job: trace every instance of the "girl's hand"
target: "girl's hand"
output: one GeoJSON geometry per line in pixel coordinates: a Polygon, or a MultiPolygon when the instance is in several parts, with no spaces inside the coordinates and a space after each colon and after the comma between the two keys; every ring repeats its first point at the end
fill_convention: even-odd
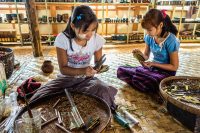
{"type": "Polygon", "coordinates": [[[89,67],[86,67],[86,70],[85,75],[89,77],[95,76],[94,75],[98,72],[91,67],[92,66],[87,66],[89,67]]]}
{"type": "Polygon", "coordinates": [[[95,69],[97,72],[98,74],[101,69],[103,65],[102,64],[99,68],[95,69]]]}
{"type": "Polygon", "coordinates": [[[149,68],[153,66],[153,62],[139,62],[141,63],[143,67],[145,67],[149,68]]]}
{"type": "Polygon", "coordinates": [[[138,49],[133,49],[132,53],[140,53],[142,55],[144,54],[138,49]]]}

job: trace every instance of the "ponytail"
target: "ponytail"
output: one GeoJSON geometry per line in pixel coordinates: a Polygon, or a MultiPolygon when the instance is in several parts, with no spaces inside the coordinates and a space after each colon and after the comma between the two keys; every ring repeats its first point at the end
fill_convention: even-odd
{"type": "Polygon", "coordinates": [[[70,23],[71,25],[71,17],[70,17],[68,22],[67,25],[66,29],[63,31],[63,33],[69,40],[70,44],[70,48],[73,52],[74,51],[72,45],[72,37],[73,39],[76,35],[73,29],[72,30],[70,23]]]}
{"type": "Polygon", "coordinates": [[[165,32],[169,32],[175,35],[176,36],[178,32],[177,28],[176,27],[172,22],[169,16],[167,14],[164,19],[163,24],[161,35],[161,38],[163,36],[165,32]]]}
{"type": "Polygon", "coordinates": [[[167,32],[169,32],[175,35],[176,36],[178,32],[177,28],[176,27],[172,22],[169,16],[166,14],[165,10],[159,11],[161,10],[155,9],[150,9],[144,16],[141,24],[143,28],[147,29],[148,27],[152,26],[157,28],[162,21],[163,23],[162,31],[160,36],[163,37],[163,35],[167,32]]]}

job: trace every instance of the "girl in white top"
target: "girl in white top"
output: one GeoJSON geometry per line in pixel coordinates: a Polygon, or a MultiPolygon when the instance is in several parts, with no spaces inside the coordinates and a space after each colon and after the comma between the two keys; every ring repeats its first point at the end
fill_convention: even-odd
{"type": "Polygon", "coordinates": [[[94,76],[97,72],[90,64],[91,59],[94,54],[95,61],[99,61],[102,55],[102,46],[106,43],[105,39],[96,33],[98,26],[98,21],[96,16],[92,10],[89,6],[82,5],[76,7],[73,11],[66,28],[62,33],[58,34],[57,39],[56,37],[55,43],[57,54],[58,62],[61,74],[58,78],[48,83],[39,90],[32,98],[32,100],[36,99],[40,97],[45,93],[52,93],[62,91],[65,87],[70,91],[78,92],[82,92],[97,96],[105,100],[109,106],[114,109],[117,107],[114,103],[114,97],[118,90],[113,87],[109,86],[95,77],[94,76]]]}

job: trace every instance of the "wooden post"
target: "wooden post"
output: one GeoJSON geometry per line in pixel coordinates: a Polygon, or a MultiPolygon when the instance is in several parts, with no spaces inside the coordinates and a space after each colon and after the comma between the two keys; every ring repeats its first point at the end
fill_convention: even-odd
{"type": "MultiPolygon", "coordinates": [[[[118,14],[119,15],[118,7],[116,3],[115,9],[116,7],[116,14],[117,18],[119,18],[118,14]]],[[[115,36],[118,32],[118,24],[116,22],[115,27],[115,36]]]]}
{"type": "MultiPolygon", "coordinates": [[[[51,5],[50,8],[51,17],[56,17],[57,13],[56,15],[56,6],[55,5],[51,5]]],[[[58,34],[58,29],[57,24],[52,24],[52,30],[53,34],[58,34]]]]}
{"type": "MultiPolygon", "coordinates": [[[[138,17],[136,16],[139,15],[140,11],[140,6],[135,6],[134,15],[134,17],[138,17]]],[[[133,31],[138,31],[138,24],[137,23],[133,23],[132,30],[133,31]]]]}
{"type": "Polygon", "coordinates": [[[179,23],[178,30],[177,38],[179,38],[180,33],[182,24],[182,20],[184,8],[185,4],[185,0],[183,0],[181,4],[182,4],[182,7],[180,19],[179,23]]]}
{"type": "Polygon", "coordinates": [[[36,10],[35,1],[33,0],[26,0],[26,4],[25,6],[27,14],[28,21],[30,34],[32,39],[33,54],[35,58],[36,57],[43,56],[42,53],[40,38],[39,30],[38,25],[38,20],[36,16],[36,10]]]}
{"type": "MultiPolygon", "coordinates": [[[[106,18],[108,18],[108,4],[106,4],[106,18]]],[[[106,21],[106,37],[108,33],[108,23],[106,21]]]]}
{"type": "MultiPolygon", "coordinates": [[[[13,13],[12,8],[11,10],[11,5],[9,5],[9,13],[13,13]]],[[[16,23],[12,24],[13,29],[15,29],[15,24],[16,23]]]]}

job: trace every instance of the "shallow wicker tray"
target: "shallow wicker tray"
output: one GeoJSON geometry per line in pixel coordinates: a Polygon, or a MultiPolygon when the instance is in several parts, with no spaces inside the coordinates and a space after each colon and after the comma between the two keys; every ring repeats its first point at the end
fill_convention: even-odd
{"type": "MultiPolygon", "coordinates": [[[[85,123],[92,117],[100,117],[100,125],[96,127],[92,130],[89,132],[94,133],[98,133],[103,132],[110,121],[111,117],[111,112],[109,107],[106,103],[106,102],[99,98],[94,96],[90,96],[87,94],[73,94],[72,92],[72,96],[77,107],[85,123]]],[[[61,94],[55,94],[47,96],[44,97],[38,100],[33,102],[30,104],[31,108],[38,109],[40,108],[42,116],[48,120],[56,116],[55,113],[53,106],[60,97],[61,100],[55,108],[62,114],[63,114],[63,118],[66,125],[66,129],[70,130],[69,129],[69,119],[67,114],[70,110],[70,104],[64,92],[61,94]]],[[[48,133],[62,133],[63,131],[56,127],[55,123],[57,122],[58,124],[57,120],[55,120],[42,128],[42,132],[40,133],[46,133],[48,129],[48,133]]],[[[19,119],[23,113],[28,109],[24,108],[23,108],[19,114],[20,115],[16,118],[19,119]]],[[[71,131],[74,132],[83,132],[83,130],[77,130],[75,131],[71,131]]]]}
{"type": "Polygon", "coordinates": [[[10,48],[0,47],[0,53],[4,54],[0,56],[0,61],[2,61],[4,63],[5,67],[6,78],[8,79],[12,74],[14,69],[14,54],[12,49],[10,48]]]}
{"type": "Polygon", "coordinates": [[[195,80],[199,80],[200,82],[200,77],[196,77],[182,76],[173,76],[166,78],[162,80],[159,87],[160,89],[161,94],[164,98],[165,100],[170,102],[176,106],[182,109],[191,113],[199,116],[200,114],[200,105],[184,102],[181,101],[176,99],[168,94],[163,90],[163,87],[166,86],[167,83],[175,80],[188,80],[186,79],[195,80]]]}

